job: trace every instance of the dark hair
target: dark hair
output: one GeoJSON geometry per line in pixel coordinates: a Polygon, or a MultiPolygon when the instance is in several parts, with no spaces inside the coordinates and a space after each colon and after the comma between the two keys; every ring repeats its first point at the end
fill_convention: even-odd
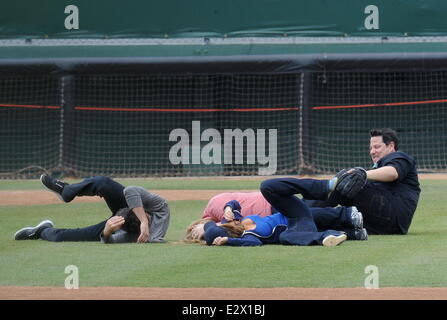
{"type": "Polygon", "coordinates": [[[140,221],[132,209],[128,208],[122,208],[117,211],[116,216],[120,216],[124,217],[125,221],[121,228],[128,233],[139,233],[140,231],[140,221]]]}
{"type": "Polygon", "coordinates": [[[396,131],[393,130],[389,128],[385,128],[383,129],[372,129],[370,132],[370,136],[373,137],[381,136],[383,140],[384,144],[388,146],[390,142],[394,142],[395,150],[397,151],[398,149],[399,139],[397,135],[396,131]]]}

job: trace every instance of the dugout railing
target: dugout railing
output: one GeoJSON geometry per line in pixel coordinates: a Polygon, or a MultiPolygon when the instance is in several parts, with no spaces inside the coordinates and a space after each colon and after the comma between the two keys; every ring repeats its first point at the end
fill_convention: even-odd
{"type": "Polygon", "coordinates": [[[368,145],[370,128],[389,127],[396,129],[402,140],[400,148],[414,156],[421,171],[446,171],[447,164],[447,55],[440,53],[380,53],[376,54],[306,54],[173,58],[0,59],[0,178],[36,178],[41,172],[77,177],[100,175],[135,177],[154,176],[277,175],[312,173],[332,173],[344,167],[369,166],[368,145]]]}

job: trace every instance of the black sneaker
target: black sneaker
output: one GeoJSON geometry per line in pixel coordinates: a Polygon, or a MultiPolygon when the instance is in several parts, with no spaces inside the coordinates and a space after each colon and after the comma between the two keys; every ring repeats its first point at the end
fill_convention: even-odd
{"type": "Polygon", "coordinates": [[[26,227],[19,230],[14,234],[14,239],[17,240],[32,240],[39,239],[42,231],[47,228],[52,227],[54,226],[53,222],[49,220],[44,220],[34,227],[26,227]]]}
{"type": "Polygon", "coordinates": [[[362,229],[363,227],[363,216],[361,212],[357,209],[358,208],[354,206],[352,207],[351,208],[351,214],[350,214],[352,226],[356,229],[362,229]]]}
{"type": "Polygon", "coordinates": [[[354,232],[354,236],[355,240],[360,240],[365,241],[363,240],[368,240],[368,237],[367,230],[364,228],[360,229],[355,229],[354,232]]]}
{"type": "Polygon", "coordinates": [[[57,195],[59,199],[65,202],[67,202],[63,199],[62,195],[62,192],[64,188],[64,187],[69,184],[52,178],[50,176],[46,174],[42,174],[40,178],[41,181],[45,188],[53,192],[57,195]]]}

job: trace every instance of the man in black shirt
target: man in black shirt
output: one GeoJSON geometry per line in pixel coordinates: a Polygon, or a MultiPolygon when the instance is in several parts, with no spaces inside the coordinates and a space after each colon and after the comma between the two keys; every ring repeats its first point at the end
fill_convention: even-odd
{"type": "MultiPolygon", "coordinates": [[[[363,215],[363,227],[371,234],[406,234],[409,228],[418,203],[420,191],[415,161],[411,156],[398,150],[399,140],[395,131],[390,129],[370,130],[370,155],[373,162],[373,168],[367,171],[367,181],[365,185],[353,198],[349,199],[341,195],[335,188],[337,181],[335,177],[330,180],[303,179],[285,178],[272,179],[265,181],[261,184],[261,191],[266,199],[277,209],[282,212],[287,211],[291,216],[295,215],[296,207],[292,205],[292,196],[300,192],[306,200],[306,204],[311,207],[333,207],[339,205],[349,207],[355,206],[363,215]]],[[[314,215],[315,222],[319,228],[335,224],[350,219],[343,216],[343,211],[326,211],[322,210],[320,214],[314,215]]]]}
{"type": "MultiPolygon", "coordinates": [[[[397,150],[399,141],[396,133],[390,129],[384,129],[382,130],[371,130],[370,147],[370,155],[374,164],[372,169],[367,171],[368,182],[352,201],[364,215],[364,223],[369,233],[382,234],[406,234],[409,228],[418,203],[420,190],[415,161],[412,157],[405,153],[397,150]]],[[[339,199],[340,203],[346,203],[344,199],[339,199]]]]}

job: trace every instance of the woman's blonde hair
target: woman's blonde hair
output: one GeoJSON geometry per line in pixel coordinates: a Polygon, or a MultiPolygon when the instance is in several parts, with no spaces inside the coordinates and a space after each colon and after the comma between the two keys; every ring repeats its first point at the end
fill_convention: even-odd
{"type": "Polygon", "coordinates": [[[192,235],[192,232],[195,226],[199,224],[205,224],[210,221],[214,221],[213,219],[209,218],[202,218],[194,221],[187,227],[185,235],[183,239],[184,242],[193,243],[200,243],[205,244],[205,240],[203,238],[201,239],[194,238],[192,235]]]}
{"type": "MultiPolygon", "coordinates": [[[[192,236],[192,232],[195,226],[201,224],[206,224],[207,222],[214,221],[213,219],[209,218],[202,218],[192,222],[187,228],[184,236],[183,241],[189,243],[195,243],[206,244],[205,240],[203,238],[197,239],[192,236]]],[[[244,226],[241,224],[236,224],[229,222],[230,223],[225,223],[220,226],[224,228],[229,233],[229,237],[236,238],[241,237],[245,230],[244,226]]]]}

